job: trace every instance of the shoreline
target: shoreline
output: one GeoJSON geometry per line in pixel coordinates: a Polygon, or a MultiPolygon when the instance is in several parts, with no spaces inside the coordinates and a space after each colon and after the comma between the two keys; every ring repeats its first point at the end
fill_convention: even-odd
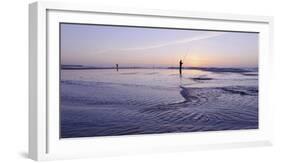
{"type": "MultiPolygon", "coordinates": [[[[197,70],[213,72],[226,72],[239,73],[243,73],[258,72],[258,68],[254,67],[244,68],[228,68],[210,67],[184,67],[181,69],[186,70],[197,70]]],[[[116,70],[116,67],[83,67],[85,66],[77,67],[63,67],[63,66],[59,69],[64,70],[116,70]]],[[[118,70],[135,70],[140,69],[163,70],[179,70],[179,67],[118,67],[118,70]]]]}

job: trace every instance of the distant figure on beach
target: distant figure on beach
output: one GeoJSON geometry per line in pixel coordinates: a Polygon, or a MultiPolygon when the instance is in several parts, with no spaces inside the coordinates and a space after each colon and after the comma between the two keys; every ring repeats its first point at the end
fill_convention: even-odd
{"type": "Polygon", "coordinates": [[[120,70],[119,69],[118,64],[116,64],[116,71],[120,70]]]}
{"type": "Polygon", "coordinates": [[[183,63],[182,60],[180,60],[179,65],[179,70],[181,76],[182,74],[182,67],[183,63]]]}

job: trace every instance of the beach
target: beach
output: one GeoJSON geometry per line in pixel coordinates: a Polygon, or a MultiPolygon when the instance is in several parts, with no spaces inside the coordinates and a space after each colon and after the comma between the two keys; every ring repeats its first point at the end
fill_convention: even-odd
{"type": "Polygon", "coordinates": [[[60,94],[60,132],[61,138],[128,135],[170,133],[194,132],[205,131],[235,130],[246,129],[258,129],[258,72],[257,68],[187,68],[183,70],[183,74],[179,76],[179,70],[171,68],[120,68],[118,71],[110,68],[108,69],[73,69],[61,69],[60,94]]]}

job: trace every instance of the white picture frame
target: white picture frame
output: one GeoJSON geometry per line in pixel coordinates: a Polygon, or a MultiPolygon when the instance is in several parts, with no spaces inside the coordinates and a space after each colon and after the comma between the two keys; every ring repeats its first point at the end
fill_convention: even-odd
{"type": "Polygon", "coordinates": [[[264,16],[255,16],[224,14],[178,11],[169,11],[145,9],[127,9],[112,7],[98,7],[93,4],[75,3],[41,2],[36,2],[29,5],[29,158],[36,160],[45,160],[87,157],[110,156],[124,154],[178,151],[192,149],[207,149],[251,146],[272,145],[273,108],[270,103],[270,94],[273,89],[271,86],[273,60],[272,55],[273,18],[264,16]],[[79,138],[63,140],[59,138],[59,120],[58,108],[59,98],[58,94],[59,66],[58,49],[59,47],[58,22],[69,22],[111,24],[169,27],[221,30],[242,31],[252,31],[260,33],[259,50],[259,129],[254,130],[221,131],[172,134],[160,134],[133,136],[86,138],[79,138]]]}

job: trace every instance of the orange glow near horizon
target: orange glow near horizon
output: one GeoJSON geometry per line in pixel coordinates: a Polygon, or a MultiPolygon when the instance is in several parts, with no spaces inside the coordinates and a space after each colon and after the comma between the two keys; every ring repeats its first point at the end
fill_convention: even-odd
{"type": "Polygon", "coordinates": [[[209,56],[207,55],[201,55],[199,56],[198,54],[191,54],[189,55],[185,58],[183,62],[184,62],[184,66],[189,67],[205,67],[210,66],[214,64],[214,60],[211,59],[206,57],[205,56],[209,56]],[[202,56],[204,56],[204,57],[199,57],[202,56]]]}

